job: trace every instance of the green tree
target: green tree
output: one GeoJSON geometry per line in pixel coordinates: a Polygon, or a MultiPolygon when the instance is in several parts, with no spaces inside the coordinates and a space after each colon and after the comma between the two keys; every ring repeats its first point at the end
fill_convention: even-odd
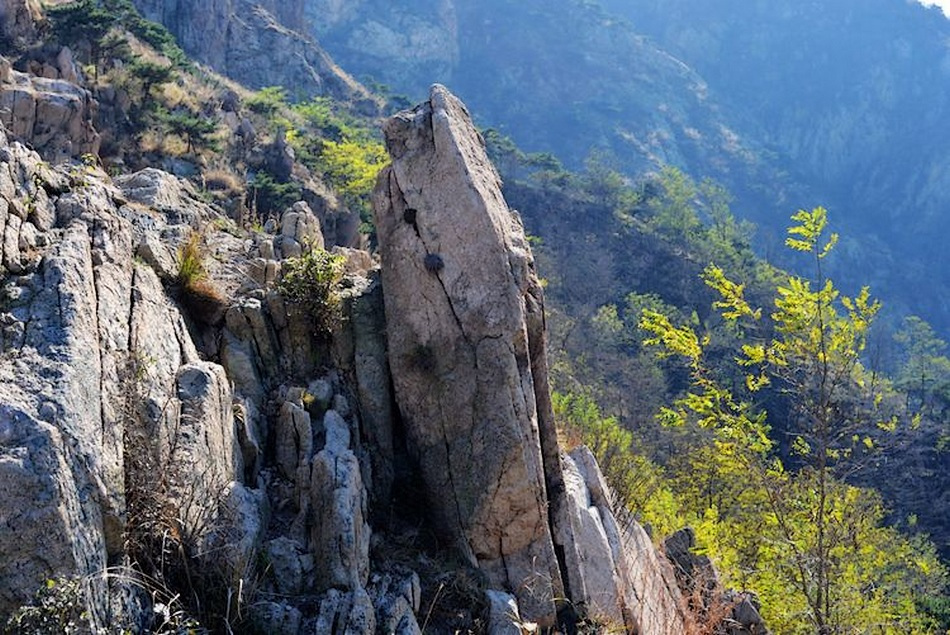
{"type": "MultiPolygon", "coordinates": [[[[823,262],[838,240],[835,233],[826,238],[827,212],[820,208],[795,213],[786,246],[810,256],[813,272],[811,279],[790,275],[776,289],[770,329],[763,328],[763,310],[751,306],[745,298],[744,286],[728,279],[722,269],[711,265],[704,271],[705,282],[719,294],[714,304],[724,321],[745,337],[736,360],[745,373],[743,384],[729,388],[704,357],[711,337],[697,335],[690,326],[674,326],[664,314],[645,310],[641,324],[665,355],[686,358],[693,381],[689,392],[660,414],[669,423],[679,425],[694,423],[711,434],[713,453],[705,455],[705,468],[720,480],[705,492],[687,488],[687,497],[707,517],[706,537],[763,586],[758,589],[771,599],[792,593],[796,600],[779,600],[800,614],[774,616],[780,632],[827,635],[889,625],[883,632],[923,632],[924,624],[913,611],[915,595],[929,580],[922,567],[899,550],[914,551],[892,531],[881,526],[884,512],[876,496],[842,482],[875,446],[878,433],[894,429],[897,419],[885,415],[886,393],[860,363],[869,328],[880,307],[865,288],[854,298],[843,297],[824,273],[823,262]],[[751,401],[767,385],[785,395],[792,406],[782,431],[788,439],[782,446],[793,470],[786,470],[771,437],[767,413],[751,401]],[[759,536],[741,542],[743,554],[724,546],[723,527],[736,542],[738,528],[751,514],[760,517],[759,536]],[[741,478],[751,486],[721,495],[721,488],[741,478]],[[855,591],[869,586],[892,592],[869,596],[855,591]],[[879,545],[883,553],[868,552],[867,544],[879,545]],[[759,575],[766,563],[775,576],[759,575]]],[[[927,568],[939,567],[927,559],[927,568]]]]}
{"type": "Polygon", "coordinates": [[[482,135],[485,142],[487,154],[502,175],[506,178],[516,179],[519,169],[525,164],[526,156],[510,137],[493,128],[489,128],[482,131],[482,135]]]}
{"type": "Polygon", "coordinates": [[[664,166],[658,178],[658,184],[661,191],[655,202],[652,215],[648,222],[650,228],[675,244],[685,247],[693,241],[702,228],[702,223],[694,207],[699,191],[695,183],[682,171],[672,166],[664,166]]]}
{"type": "Polygon", "coordinates": [[[585,169],[582,182],[584,191],[597,203],[606,207],[614,212],[615,216],[622,218],[628,217],[639,202],[639,198],[634,190],[630,186],[625,176],[613,167],[611,159],[602,152],[594,152],[585,161],[585,169]]]}
{"type": "Polygon", "coordinates": [[[251,199],[249,203],[261,219],[272,213],[279,214],[285,209],[301,199],[301,186],[296,181],[280,182],[267,172],[259,171],[253,176],[248,185],[248,194],[251,199]]]}
{"type": "Polygon", "coordinates": [[[901,349],[901,364],[896,377],[896,386],[906,393],[908,407],[931,419],[942,419],[950,405],[950,360],[946,356],[946,343],[938,337],[930,325],[916,315],[905,318],[902,327],[894,335],[894,339],[901,349]]]}
{"type": "Polygon", "coordinates": [[[169,82],[173,80],[175,76],[175,72],[173,67],[169,65],[156,63],[141,58],[133,60],[129,67],[129,72],[140,82],[141,88],[141,98],[143,105],[150,99],[153,88],[169,82]]]}
{"type": "Polygon", "coordinates": [[[271,86],[263,88],[250,96],[245,100],[245,104],[251,111],[265,116],[272,117],[278,113],[283,108],[287,106],[287,94],[284,88],[277,86],[271,86]]]}
{"type": "Polygon", "coordinates": [[[212,135],[217,131],[217,124],[212,120],[186,109],[182,109],[162,115],[162,122],[168,126],[169,131],[185,140],[187,145],[187,152],[193,154],[200,148],[215,149],[217,145],[212,135]]]}
{"type": "Polygon", "coordinates": [[[63,3],[45,8],[52,27],[52,33],[58,40],[74,45],[85,44],[89,51],[87,62],[94,65],[97,80],[102,41],[116,23],[116,18],[112,13],[102,7],[94,0],[80,0],[76,2],[63,3]]]}

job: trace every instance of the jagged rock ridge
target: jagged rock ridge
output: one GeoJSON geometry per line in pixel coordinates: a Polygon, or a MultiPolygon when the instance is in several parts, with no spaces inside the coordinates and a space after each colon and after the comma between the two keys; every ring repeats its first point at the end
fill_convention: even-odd
{"type": "MultiPolygon", "coordinates": [[[[320,221],[305,202],[295,204],[264,232],[222,231],[220,211],[203,203],[190,184],[154,168],[111,179],[99,169],[67,160],[97,140],[86,126],[96,105],[67,79],[76,71],[67,54],[46,79],[4,68],[2,91],[24,108],[8,121],[49,160],[68,162],[53,168],[32,151],[0,134],[0,262],[3,266],[0,375],[0,471],[0,521],[12,530],[0,538],[0,613],[10,614],[50,578],[79,576],[84,580],[91,628],[146,632],[163,618],[135,575],[156,544],[174,544],[182,577],[199,570],[225,592],[256,576],[262,596],[248,611],[245,622],[270,633],[419,632],[420,577],[404,567],[380,567],[369,548],[387,544],[383,519],[400,466],[396,439],[402,428],[429,492],[434,524],[491,582],[491,605],[515,608],[502,616],[553,625],[559,600],[568,599],[592,618],[648,633],[682,633],[685,611],[668,566],[639,527],[615,522],[603,480],[589,454],[562,455],[557,445],[545,368],[543,298],[520,222],[504,203],[498,181],[464,107],[442,87],[434,89],[430,101],[386,124],[395,166],[383,176],[377,199],[383,249],[382,287],[369,254],[346,250],[345,321],[333,336],[332,351],[314,333],[302,308],[288,303],[275,285],[286,260],[325,243],[320,221]],[[191,298],[177,278],[185,244],[201,232],[220,297],[191,298]]],[[[176,571],[149,571],[173,585],[176,571]]]]}

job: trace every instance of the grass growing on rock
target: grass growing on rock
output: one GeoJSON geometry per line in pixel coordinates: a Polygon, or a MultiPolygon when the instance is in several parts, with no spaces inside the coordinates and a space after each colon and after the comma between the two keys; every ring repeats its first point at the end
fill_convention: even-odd
{"type": "Polygon", "coordinates": [[[193,230],[179,249],[178,256],[179,269],[175,281],[180,293],[180,301],[194,320],[205,324],[215,324],[222,318],[227,300],[211,280],[205,264],[206,256],[201,233],[193,230]]]}

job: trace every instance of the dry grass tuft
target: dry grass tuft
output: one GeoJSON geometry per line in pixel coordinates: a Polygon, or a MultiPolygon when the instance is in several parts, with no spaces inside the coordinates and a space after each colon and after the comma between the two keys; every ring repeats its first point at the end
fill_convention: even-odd
{"type": "Polygon", "coordinates": [[[206,255],[200,232],[192,232],[181,247],[178,254],[179,270],[176,280],[176,285],[180,290],[180,301],[190,316],[198,322],[209,325],[217,324],[223,318],[227,303],[227,299],[210,279],[205,264],[206,255]]]}
{"type": "Polygon", "coordinates": [[[204,173],[203,177],[204,181],[204,185],[207,190],[232,195],[241,194],[244,190],[244,183],[238,176],[229,171],[221,169],[213,169],[204,173]]]}

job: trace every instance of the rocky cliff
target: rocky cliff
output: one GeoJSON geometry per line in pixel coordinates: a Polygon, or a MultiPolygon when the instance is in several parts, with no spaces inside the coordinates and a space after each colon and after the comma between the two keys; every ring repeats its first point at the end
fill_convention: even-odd
{"type": "Polygon", "coordinates": [[[18,48],[33,40],[36,34],[35,22],[40,13],[39,3],[35,0],[5,0],[0,3],[0,44],[4,48],[18,48]]]}
{"type": "Polygon", "coordinates": [[[449,624],[436,608],[450,601],[468,616],[461,628],[507,632],[525,622],[551,625],[584,617],[643,633],[682,633],[687,613],[670,567],[635,522],[616,523],[607,489],[590,453],[558,449],[546,379],[543,297],[519,220],[500,197],[499,182],[464,106],[438,86],[424,105],[391,119],[385,127],[394,165],[382,175],[376,196],[382,274],[367,253],[336,248],[345,273],[338,293],[344,318],[328,341],[279,285],[282,272],[325,244],[318,219],[304,202],[294,205],[264,232],[247,233],[233,227],[186,182],[153,168],[114,179],[88,164],[52,166],[23,145],[0,136],[0,261],[3,265],[2,344],[0,359],[0,521],[11,530],[0,536],[0,609],[16,632],[35,626],[38,608],[24,609],[37,589],[64,589],[78,579],[75,617],[97,631],[121,627],[136,632],[190,625],[188,613],[199,605],[207,627],[274,633],[417,633],[423,610],[449,624]],[[456,569],[484,579],[470,600],[446,599],[428,547],[405,540],[430,525],[444,553],[464,556],[456,569]],[[196,256],[208,274],[202,284],[189,283],[183,267],[196,256]]]}
{"type": "Polygon", "coordinates": [[[376,102],[370,93],[338,66],[302,26],[303,2],[252,2],[248,0],[210,0],[199,2],[178,1],[136,0],[135,4],[144,17],[165,25],[177,38],[182,48],[190,55],[221,73],[253,88],[282,85],[292,91],[295,97],[329,95],[339,99],[362,101],[367,109],[374,110],[376,102]]]}

